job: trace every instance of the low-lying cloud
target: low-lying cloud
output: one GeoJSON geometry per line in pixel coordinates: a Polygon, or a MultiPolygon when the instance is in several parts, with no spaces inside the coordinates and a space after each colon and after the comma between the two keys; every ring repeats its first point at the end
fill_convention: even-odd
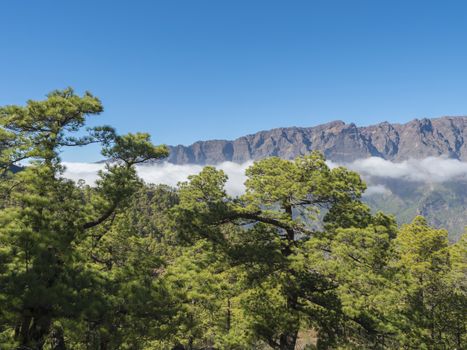
{"type": "MultiPolygon", "coordinates": [[[[364,179],[372,182],[366,191],[366,195],[379,194],[387,194],[391,191],[383,185],[378,183],[378,179],[395,179],[407,181],[431,183],[459,180],[467,180],[467,163],[454,159],[430,157],[419,160],[412,159],[401,162],[394,162],[376,157],[361,159],[343,165],[361,174],[364,179]]],[[[137,168],[138,173],[147,183],[162,184],[176,186],[178,182],[186,180],[189,175],[198,174],[204,166],[194,164],[178,165],[165,162],[156,164],[139,166],[137,168]]],[[[253,162],[248,162],[241,164],[230,162],[222,162],[215,167],[222,170],[230,177],[225,187],[230,195],[239,195],[244,191],[245,171],[253,162]]],[[[76,163],[66,162],[65,177],[76,181],[83,178],[89,185],[96,181],[98,171],[104,168],[104,164],[88,163],[76,163]]],[[[339,164],[328,162],[331,168],[339,164]]]]}
{"type": "Polygon", "coordinates": [[[391,190],[386,187],[387,186],[380,184],[376,184],[378,185],[369,185],[363,195],[365,196],[380,195],[386,195],[391,194],[391,190]]]}
{"type": "MultiPolygon", "coordinates": [[[[203,168],[203,166],[194,164],[178,165],[165,162],[156,164],[136,166],[138,174],[146,183],[160,184],[164,184],[175,187],[180,181],[186,181],[189,175],[198,174],[203,168]]],[[[230,162],[224,162],[216,165],[216,168],[224,171],[229,178],[226,184],[226,189],[229,194],[234,195],[240,195],[244,190],[244,183],[246,179],[245,172],[246,168],[250,166],[253,162],[248,162],[241,164],[230,162]]],[[[64,176],[75,181],[82,179],[88,184],[92,185],[98,178],[98,171],[104,169],[105,164],[101,163],[87,163],[65,162],[66,170],[64,176]]]]}
{"type": "Polygon", "coordinates": [[[365,178],[374,178],[397,179],[417,182],[436,183],[454,180],[463,180],[467,179],[467,164],[456,159],[452,159],[433,157],[429,157],[422,159],[412,159],[400,162],[394,162],[377,157],[369,157],[371,158],[360,159],[344,165],[351,169],[360,173],[365,178]]]}

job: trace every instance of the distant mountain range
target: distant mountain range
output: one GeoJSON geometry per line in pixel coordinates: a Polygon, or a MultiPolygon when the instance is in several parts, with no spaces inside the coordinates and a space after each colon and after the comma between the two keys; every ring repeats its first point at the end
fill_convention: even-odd
{"type": "Polygon", "coordinates": [[[467,161],[467,117],[444,117],[432,119],[416,119],[404,124],[393,124],[386,122],[364,127],[359,127],[352,123],[348,124],[341,121],[336,121],[313,127],[298,127],[278,128],[241,137],[232,141],[222,140],[199,141],[189,146],[171,146],[168,161],[175,164],[215,164],[225,161],[230,161],[240,163],[250,160],[256,160],[271,156],[277,156],[287,159],[292,159],[299,155],[307,154],[312,150],[318,150],[323,152],[327,159],[339,162],[348,162],[366,157],[375,156],[394,161],[401,161],[411,158],[420,159],[430,156],[442,156],[467,161]]]}
{"type": "MultiPolygon", "coordinates": [[[[370,126],[362,127],[338,121],[312,127],[298,127],[278,128],[245,136],[232,141],[223,140],[200,141],[188,146],[178,145],[170,148],[169,162],[176,164],[216,164],[226,161],[241,163],[273,156],[289,159],[317,150],[323,152],[327,159],[339,163],[346,163],[370,157],[380,157],[396,163],[411,159],[420,160],[430,157],[453,158],[467,163],[467,117],[442,117],[433,119],[416,119],[404,124],[393,124],[385,122],[370,126]]],[[[368,204],[375,210],[379,210],[396,215],[399,223],[409,222],[418,214],[424,215],[433,226],[449,229],[450,239],[454,241],[459,238],[467,224],[467,182],[465,178],[454,179],[444,182],[407,181],[401,178],[367,178],[368,184],[382,186],[386,191],[372,193],[364,197],[368,204]]]]}

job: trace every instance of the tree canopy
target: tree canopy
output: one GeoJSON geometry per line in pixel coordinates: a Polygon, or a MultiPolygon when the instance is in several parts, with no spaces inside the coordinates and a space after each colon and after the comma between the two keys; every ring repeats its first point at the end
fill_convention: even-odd
{"type": "Polygon", "coordinates": [[[80,96],[71,89],[52,91],[43,101],[27,101],[26,106],[4,106],[0,111],[0,349],[46,350],[181,349],[464,349],[467,343],[466,326],[466,234],[456,244],[449,244],[446,230],[430,227],[422,216],[399,228],[393,216],[373,212],[361,199],[367,186],[358,174],[343,167],[330,168],[322,154],[314,152],[291,161],[273,157],[257,161],[246,170],[245,193],[234,198],[226,192],[227,174],[209,165],[174,188],[162,185],[147,184],[138,177],[137,165],[166,158],[168,147],[153,145],[147,133],[120,135],[110,126],[86,128],[86,120],[104,111],[99,99],[87,92],[80,96]],[[64,148],[84,146],[99,143],[107,165],[93,185],[66,179],[60,155],[64,148]],[[21,162],[27,162],[18,172],[15,167],[21,162]]]}

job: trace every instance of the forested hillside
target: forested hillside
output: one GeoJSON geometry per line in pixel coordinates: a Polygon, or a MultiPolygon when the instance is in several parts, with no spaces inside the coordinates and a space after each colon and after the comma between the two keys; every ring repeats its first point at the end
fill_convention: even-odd
{"type": "Polygon", "coordinates": [[[210,165],[175,188],[143,182],[136,173],[135,165],[168,158],[169,148],[152,144],[149,134],[142,133],[120,135],[110,126],[86,128],[87,119],[95,117],[104,110],[100,100],[88,92],[81,96],[70,89],[51,92],[43,101],[29,101],[23,106],[0,107],[0,349],[34,350],[189,349],[465,349],[467,345],[466,322],[467,294],[467,239],[465,234],[454,244],[449,244],[447,230],[430,227],[422,216],[417,216],[411,223],[398,227],[393,216],[379,212],[375,213],[361,200],[367,186],[358,174],[343,167],[329,168],[322,153],[314,152],[289,160],[273,157],[259,160],[246,170],[246,192],[238,197],[229,196],[225,191],[226,174],[210,165]],[[96,143],[101,145],[103,156],[109,160],[94,186],[64,178],[60,152],[67,147],[79,147],[96,143]],[[12,166],[28,159],[28,166],[18,172],[11,171],[12,166]]]}
{"type": "Polygon", "coordinates": [[[462,235],[467,224],[467,181],[463,180],[451,181],[440,183],[407,182],[398,180],[394,181],[380,181],[388,191],[387,192],[370,194],[365,196],[364,201],[374,210],[381,210],[395,215],[399,224],[410,223],[416,215],[423,215],[431,225],[438,228],[444,228],[448,230],[450,241],[456,242],[462,235]]]}

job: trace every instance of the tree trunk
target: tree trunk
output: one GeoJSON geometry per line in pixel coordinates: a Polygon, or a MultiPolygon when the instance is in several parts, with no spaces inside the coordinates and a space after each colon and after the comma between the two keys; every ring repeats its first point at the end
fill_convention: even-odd
{"type": "Polygon", "coordinates": [[[22,344],[27,344],[29,341],[29,335],[30,325],[33,317],[28,314],[23,314],[23,316],[19,326],[17,328],[19,329],[17,333],[16,334],[16,340],[17,340],[22,344]]]}
{"type": "Polygon", "coordinates": [[[194,340],[192,336],[189,337],[188,348],[186,349],[190,350],[193,350],[193,344],[194,340]]]}
{"type": "Polygon", "coordinates": [[[19,338],[20,346],[16,349],[25,349],[42,350],[45,342],[45,339],[50,330],[51,320],[47,312],[37,311],[34,316],[24,316],[20,328],[19,334],[19,338]]]}
{"type": "Polygon", "coordinates": [[[280,337],[280,345],[279,349],[282,350],[294,350],[296,345],[297,336],[298,332],[297,331],[293,331],[286,334],[282,334],[280,337]]]}
{"type": "MultiPolygon", "coordinates": [[[[295,313],[295,318],[292,325],[291,329],[288,330],[280,335],[279,342],[279,350],[294,350],[296,344],[298,332],[299,324],[299,317],[297,311],[298,295],[295,287],[292,281],[287,287],[287,308],[291,313],[295,313]]],[[[292,248],[295,243],[295,233],[293,229],[288,229],[290,230],[286,230],[287,236],[287,245],[283,251],[283,255],[287,257],[292,253],[292,248]]],[[[293,215],[292,206],[287,204],[284,208],[286,213],[292,221],[293,215]]],[[[293,270],[289,270],[289,274],[293,274],[293,270]]]]}
{"type": "Polygon", "coordinates": [[[231,302],[229,297],[227,300],[227,313],[226,328],[227,332],[230,332],[231,326],[231,302]]]}
{"type": "Polygon", "coordinates": [[[66,346],[64,340],[63,329],[59,327],[54,327],[51,332],[50,334],[51,338],[51,349],[54,350],[66,350],[66,346]]]}

